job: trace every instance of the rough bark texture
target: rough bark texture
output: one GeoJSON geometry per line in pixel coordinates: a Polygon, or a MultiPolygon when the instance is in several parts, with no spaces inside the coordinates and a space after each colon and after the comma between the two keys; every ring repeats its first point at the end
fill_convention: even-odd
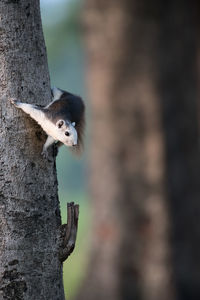
{"type": "Polygon", "coordinates": [[[55,163],[53,156],[51,161],[44,160],[40,155],[45,137],[40,127],[26,115],[10,104],[9,98],[13,97],[31,103],[45,104],[49,102],[50,96],[50,86],[45,45],[43,37],[40,14],[39,0],[1,0],[0,5],[0,299],[20,299],[28,300],[45,299],[60,300],[64,299],[64,295],[62,279],[62,266],[58,257],[59,227],[61,223],[57,191],[57,181],[55,163]]]}
{"type": "Polygon", "coordinates": [[[86,35],[89,63],[89,84],[91,95],[92,112],[91,179],[91,194],[93,210],[93,222],[91,259],[88,276],[80,295],[80,299],[144,300],[200,299],[199,282],[199,247],[197,218],[194,219],[196,210],[198,216],[200,208],[198,199],[200,194],[199,174],[200,160],[198,144],[196,71],[195,66],[197,59],[195,51],[197,45],[195,4],[187,1],[169,1],[165,4],[161,1],[103,0],[87,0],[85,10],[86,35]]]}

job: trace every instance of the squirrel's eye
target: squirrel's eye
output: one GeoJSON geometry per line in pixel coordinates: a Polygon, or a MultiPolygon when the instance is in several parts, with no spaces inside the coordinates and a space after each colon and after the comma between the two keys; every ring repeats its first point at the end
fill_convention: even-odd
{"type": "Polygon", "coordinates": [[[65,133],[66,136],[70,136],[70,134],[67,130],[65,133]]]}

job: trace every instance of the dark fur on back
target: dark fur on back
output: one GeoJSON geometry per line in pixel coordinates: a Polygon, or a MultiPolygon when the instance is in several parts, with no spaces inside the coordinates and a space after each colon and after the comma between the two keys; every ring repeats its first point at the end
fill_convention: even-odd
{"type": "Polygon", "coordinates": [[[53,122],[55,125],[58,120],[62,119],[66,121],[75,122],[75,129],[77,130],[78,138],[78,143],[77,147],[73,147],[73,151],[75,150],[77,153],[81,151],[83,147],[83,137],[85,125],[85,106],[82,99],[80,97],[67,92],[63,91],[63,93],[60,98],[60,99],[54,101],[48,108],[44,108],[43,110],[47,118],[53,122]]]}

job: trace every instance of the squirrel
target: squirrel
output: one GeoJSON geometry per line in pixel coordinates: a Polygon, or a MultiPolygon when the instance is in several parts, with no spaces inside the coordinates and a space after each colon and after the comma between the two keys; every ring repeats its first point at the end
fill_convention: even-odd
{"type": "Polygon", "coordinates": [[[11,103],[15,105],[15,107],[21,109],[39,124],[48,136],[46,141],[43,147],[42,154],[44,158],[48,158],[48,147],[55,143],[58,147],[63,145],[63,144],[76,150],[77,153],[80,153],[83,147],[83,138],[85,123],[85,106],[83,101],[80,97],[58,88],[52,88],[52,101],[47,106],[31,105],[33,104],[23,103],[18,100],[14,99],[10,99],[11,103]]]}

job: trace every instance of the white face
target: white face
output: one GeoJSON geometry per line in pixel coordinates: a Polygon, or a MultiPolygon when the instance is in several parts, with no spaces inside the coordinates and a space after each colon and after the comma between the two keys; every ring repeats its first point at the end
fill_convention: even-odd
{"type": "Polygon", "coordinates": [[[77,145],[77,141],[78,137],[77,136],[77,132],[75,128],[75,123],[67,123],[63,120],[58,120],[56,124],[57,132],[57,140],[61,141],[61,142],[67,146],[73,146],[77,145]]]}

